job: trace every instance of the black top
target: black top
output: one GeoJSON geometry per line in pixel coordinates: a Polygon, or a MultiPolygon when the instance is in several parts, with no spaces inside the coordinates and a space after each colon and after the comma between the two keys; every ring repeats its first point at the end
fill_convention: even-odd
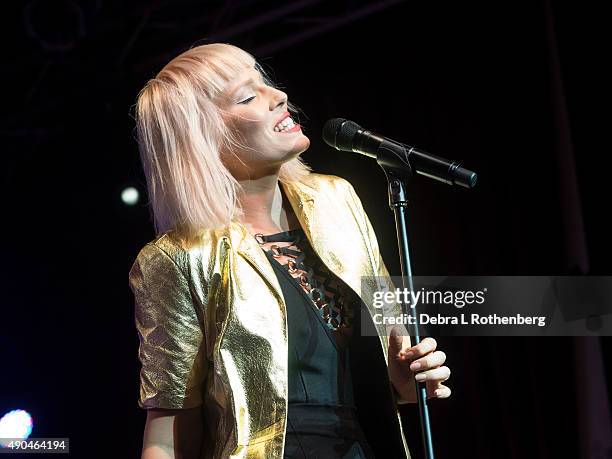
{"type": "Polygon", "coordinates": [[[353,330],[352,306],[356,302],[355,293],[323,264],[310,245],[303,231],[298,229],[257,237],[273,267],[285,299],[288,329],[288,416],[285,458],[303,457],[358,458],[373,457],[356,416],[348,348],[353,330]],[[267,242],[292,242],[288,247],[270,246],[267,242]]]}

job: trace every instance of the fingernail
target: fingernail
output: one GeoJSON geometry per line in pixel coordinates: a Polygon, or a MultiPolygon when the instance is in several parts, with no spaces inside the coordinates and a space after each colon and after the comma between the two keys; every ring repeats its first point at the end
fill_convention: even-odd
{"type": "Polygon", "coordinates": [[[415,375],[415,380],[417,381],[421,381],[425,380],[426,376],[425,374],[421,373],[415,375]]]}
{"type": "Polygon", "coordinates": [[[412,358],[414,354],[414,352],[412,351],[407,351],[405,354],[406,358],[412,358]]]}
{"type": "Polygon", "coordinates": [[[439,397],[441,394],[441,390],[439,389],[437,389],[434,391],[434,395],[437,397],[439,397]]]}
{"type": "Polygon", "coordinates": [[[421,363],[417,362],[415,362],[411,364],[410,367],[411,370],[414,371],[419,370],[417,369],[421,368],[421,363]]]}

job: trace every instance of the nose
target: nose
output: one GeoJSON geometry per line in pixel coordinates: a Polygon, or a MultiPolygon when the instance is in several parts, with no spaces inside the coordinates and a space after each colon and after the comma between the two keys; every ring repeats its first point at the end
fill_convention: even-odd
{"type": "Polygon", "coordinates": [[[286,93],[282,91],[275,88],[271,88],[272,92],[272,95],[270,99],[270,111],[274,111],[277,107],[281,106],[285,106],[288,98],[286,93]]]}

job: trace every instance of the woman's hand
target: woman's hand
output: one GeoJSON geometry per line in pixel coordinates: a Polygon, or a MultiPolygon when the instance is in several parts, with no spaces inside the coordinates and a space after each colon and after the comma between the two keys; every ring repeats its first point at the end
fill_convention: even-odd
{"type": "Polygon", "coordinates": [[[429,337],[425,338],[417,345],[411,347],[409,337],[400,335],[395,327],[390,331],[388,354],[388,370],[390,379],[397,393],[397,403],[417,403],[415,380],[426,383],[427,398],[449,398],[452,389],[442,384],[450,375],[450,369],[443,365],[446,359],[445,353],[441,351],[436,351],[437,344],[434,338],[429,337]]]}

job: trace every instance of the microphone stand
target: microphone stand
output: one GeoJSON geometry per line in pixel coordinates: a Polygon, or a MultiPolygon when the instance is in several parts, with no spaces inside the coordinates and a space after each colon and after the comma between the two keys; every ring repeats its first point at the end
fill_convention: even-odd
{"type": "MultiPolygon", "coordinates": [[[[408,204],[406,190],[406,184],[412,175],[412,169],[407,161],[402,169],[393,168],[384,160],[384,155],[378,154],[377,161],[385,173],[388,183],[389,205],[394,212],[401,266],[403,287],[411,292],[414,291],[406,222],[406,209],[408,204]]],[[[434,459],[434,455],[429,414],[427,403],[426,383],[415,381],[423,445],[426,459],[434,459]]],[[[410,332],[416,345],[421,341],[419,331],[418,319],[415,307],[406,308],[406,304],[402,302],[402,314],[411,314],[413,321],[410,332]]]]}

